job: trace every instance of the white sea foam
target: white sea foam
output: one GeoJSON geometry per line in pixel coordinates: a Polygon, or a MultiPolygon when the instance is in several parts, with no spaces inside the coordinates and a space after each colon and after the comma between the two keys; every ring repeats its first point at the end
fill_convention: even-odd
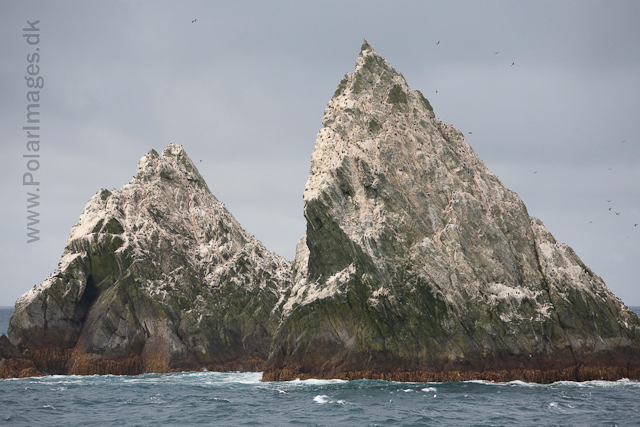
{"type": "Polygon", "coordinates": [[[262,372],[212,372],[206,371],[204,372],[191,372],[164,374],[147,374],[130,377],[125,377],[122,381],[128,383],[145,383],[149,384],[166,383],[185,383],[197,385],[219,385],[232,383],[239,384],[261,384],[262,372]]]}
{"type": "Polygon", "coordinates": [[[596,388],[605,388],[628,387],[640,387],[640,382],[634,380],[630,380],[625,378],[615,381],[611,381],[597,380],[580,382],[566,381],[559,381],[552,384],[552,385],[556,386],[560,385],[565,386],[581,387],[596,388]]]}
{"type": "MultiPolygon", "coordinates": [[[[51,386],[59,386],[58,390],[63,390],[63,386],[74,385],[84,385],[104,383],[153,384],[185,384],[208,387],[217,387],[226,384],[267,384],[262,382],[262,372],[183,372],[181,373],[157,374],[145,374],[134,376],[98,375],[89,376],[71,375],[57,375],[38,377],[4,379],[0,381],[15,381],[30,384],[47,384],[51,386]]],[[[542,388],[559,387],[616,388],[640,388],[640,382],[634,380],[623,379],[616,381],[605,381],[599,380],[582,382],[566,381],[561,381],[550,384],[543,384],[524,382],[519,380],[507,382],[492,382],[484,380],[477,380],[465,381],[466,384],[476,384],[501,387],[507,386],[517,388],[525,388],[538,387],[542,388]]],[[[300,387],[321,387],[349,383],[349,381],[337,379],[311,379],[303,380],[297,379],[292,381],[273,383],[278,385],[279,390],[287,391],[300,387]]],[[[358,380],[358,382],[369,382],[395,384],[403,384],[407,387],[415,386],[415,383],[409,383],[375,380],[358,380]]],[[[433,392],[437,391],[436,385],[441,383],[426,383],[434,386],[422,388],[422,392],[433,392]]],[[[401,389],[397,391],[409,392],[418,390],[411,388],[401,389]]]]}
{"type": "Polygon", "coordinates": [[[348,382],[346,380],[336,379],[331,379],[327,380],[321,379],[308,379],[304,380],[297,379],[287,382],[290,384],[319,385],[324,385],[340,383],[344,383],[348,382]]]}
{"type": "Polygon", "coordinates": [[[321,404],[329,403],[329,400],[327,395],[316,395],[313,399],[314,402],[321,404]]]}
{"type": "Polygon", "coordinates": [[[160,394],[156,394],[155,396],[151,396],[149,399],[150,403],[155,404],[162,404],[166,403],[166,401],[162,399],[160,394]]]}
{"type": "Polygon", "coordinates": [[[605,388],[628,387],[640,387],[640,382],[633,380],[625,379],[614,381],[597,380],[580,382],[572,381],[558,381],[551,384],[543,384],[531,382],[525,382],[520,380],[516,380],[507,382],[495,382],[484,380],[474,380],[464,381],[464,383],[472,383],[485,385],[500,386],[529,387],[547,387],[560,386],[583,387],[589,387],[594,388],[598,387],[605,388]]]}

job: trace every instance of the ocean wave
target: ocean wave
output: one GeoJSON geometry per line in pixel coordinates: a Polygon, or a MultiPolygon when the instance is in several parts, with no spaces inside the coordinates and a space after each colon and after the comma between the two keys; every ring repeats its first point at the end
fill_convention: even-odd
{"type": "Polygon", "coordinates": [[[640,387],[640,382],[634,380],[630,380],[626,378],[614,381],[596,380],[579,382],[575,381],[559,381],[549,384],[543,384],[531,382],[525,382],[520,380],[516,380],[507,382],[495,382],[484,380],[473,380],[465,381],[462,383],[496,386],[526,387],[528,388],[537,387],[550,388],[548,387],[560,386],[601,388],[622,387],[640,387]]]}
{"type": "MultiPolygon", "coordinates": [[[[328,387],[351,388],[386,388],[408,392],[418,390],[435,392],[437,387],[456,383],[440,383],[430,382],[420,383],[362,379],[350,381],[339,379],[317,379],[295,380],[284,382],[262,383],[262,372],[225,372],[193,371],[162,374],[144,374],[133,376],[101,375],[84,376],[78,375],[55,375],[40,377],[18,378],[5,379],[1,381],[21,382],[28,384],[45,384],[57,387],[95,385],[109,383],[130,385],[179,384],[207,387],[216,387],[228,384],[263,385],[272,388],[276,386],[284,391],[300,388],[324,388],[328,387]],[[430,385],[420,390],[420,385],[430,385]]],[[[527,382],[517,380],[506,382],[493,382],[485,380],[473,380],[461,382],[463,384],[474,384],[488,386],[502,386],[527,388],[538,387],[577,387],[600,388],[640,388],[640,382],[634,380],[622,379],[615,381],[596,380],[583,382],[567,381],[560,381],[550,384],[543,384],[527,382]]]]}
{"type": "Polygon", "coordinates": [[[327,395],[316,395],[313,399],[313,401],[319,404],[324,404],[329,402],[329,399],[327,395]]]}
{"type": "Polygon", "coordinates": [[[325,395],[318,395],[314,396],[313,401],[319,404],[330,404],[335,403],[339,405],[345,405],[346,403],[345,399],[340,399],[336,401],[330,399],[329,396],[325,395]]]}
{"type": "Polygon", "coordinates": [[[568,381],[559,381],[550,385],[558,385],[576,387],[599,388],[614,388],[623,387],[640,388],[640,382],[635,380],[630,380],[625,378],[616,381],[612,381],[596,380],[580,382],[568,381]]]}
{"type": "Polygon", "coordinates": [[[7,379],[6,381],[12,381],[23,382],[31,384],[46,384],[52,386],[57,385],[61,386],[76,385],[101,385],[109,383],[127,385],[149,385],[169,383],[174,384],[207,385],[212,386],[224,384],[261,384],[262,372],[248,372],[244,373],[236,372],[181,372],[179,373],[155,374],[144,374],[133,376],[103,375],[93,375],[89,376],[75,375],[55,375],[40,377],[18,378],[7,379]]]}
{"type": "Polygon", "coordinates": [[[315,385],[322,385],[342,383],[347,383],[351,381],[339,379],[308,379],[304,380],[296,379],[286,383],[290,384],[294,384],[315,385]]]}

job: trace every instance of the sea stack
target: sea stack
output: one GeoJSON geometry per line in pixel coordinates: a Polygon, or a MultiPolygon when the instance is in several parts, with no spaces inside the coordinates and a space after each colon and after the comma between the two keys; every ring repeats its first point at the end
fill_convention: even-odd
{"type": "Polygon", "coordinates": [[[530,217],[523,202],[486,168],[460,131],[436,118],[428,100],[418,91],[412,90],[403,77],[365,41],[357,59],[355,72],[344,76],[324,111],[323,127],[318,134],[304,194],[304,214],[307,221],[306,235],[299,241],[293,266],[291,295],[283,304],[283,320],[276,333],[264,373],[264,380],[288,380],[296,378],[374,378],[407,381],[442,381],[471,379],[548,381],[638,377],[640,370],[640,321],[577,256],[569,246],[557,242],[539,219],[530,217]]]}
{"type": "Polygon", "coordinates": [[[119,191],[100,190],[87,204],[78,222],[72,229],[58,267],[52,275],[18,299],[8,332],[10,340],[41,372],[67,374],[130,374],[198,369],[235,370],[260,370],[267,358],[271,340],[280,320],[278,304],[289,285],[290,263],[270,252],[254,237],[245,231],[221,202],[214,197],[193,163],[180,145],[172,143],[160,155],[153,149],[140,160],[135,177],[119,191]]]}

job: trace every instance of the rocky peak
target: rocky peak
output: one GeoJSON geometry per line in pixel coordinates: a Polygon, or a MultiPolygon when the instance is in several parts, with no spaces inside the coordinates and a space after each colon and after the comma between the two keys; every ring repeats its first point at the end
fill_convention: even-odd
{"type": "Polygon", "coordinates": [[[148,181],[155,179],[159,179],[167,181],[177,180],[203,187],[208,189],[207,185],[195,166],[181,145],[174,142],[168,145],[160,155],[153,149],[139,160],[137,171],[136,179],[148,181]]]}
{"type": "Polygon", "coordinates": [[[352,74],[346,74],[329,102],[316,141],[304,197],[307,230],[296,251],[293,289],[284,307],[285,317],[274,339],[264,378],[317,377],[362,377],[354,371],[382,374],[403,371],[443,372],[449,370],[480,371],[525,368],[538,372],[584,365],[640,367],[640,358],[631,355],[640,348],[640,321],[566,245],[558,245],[539,219],[530,218],[523,202],[487,169],[459,130],[436,119],[428,99],[410,88],[403,77],[365,41],[352,74]]]}
{"type": "MultiPolygon", "coordinates": [[[[411,90],[403,77],[365,41],[356,63],[356,72],[345,75],[325,110],[324,127],[317,136],[309,178],[304,191],[305,213],[308,220],[307,239],[311,252],[310,275],[322,275],[315,268],[313,259],[317,255],[323,268],[335,264],[324,259],[325,255],[337,251],[322,246],[323,239],[316,239],[323,218],[315,218],[317,203],[324,204],[323,198],[331,198],[332,217],[349,239],[362,246],[374,259],[378,258],[376,246],[370,244],[381,236],[404,236],[408,230],[413,239],[422,240],[455,225],[457,219],[443,213],[480,181],[480,188],[494,188],[498,195],[511,198],[512,203],[521,204],[515,195],[504,188],[494,175],[488,171],[459,131],[435,118],[430,104],[420,92],[411,90]],[[402,233],[385,233],[385,229],[404,228],[402,233]]],[[[342,253],[338,265],[345,267],[357,254],[342,253]]],[[[403,241],[384,243],[407,249],[413,246],[403,241]]],[[[483,196],[477,192],[468,194],[476,198],[483,196]]],[[[345,243],[345,250],[351,246],[345,243]]],[[[439,245],[438,238],[433,243],[439,245]]]]}
{"type": "Polygon", "coordinates": [[[18,299],[9,330],[10,340],[21,348],[37,351],[47,348],[72,349],[97,360],[128,359],[139,357],[148,361],[155,360],[167,369],[180,366],[191,368],[266,357],[272,335],[279,320],[279,312],[275,306],[288,286],[290,265],[287,261],[266,249],[258,239],[246,232],[221,202],[213,196],[193,163],[180,145],[172,143],[159,156],[154,149],[140,159],[136,176],[119,190],[100,190],[87,204],[78,222],[72,229],[58,268],[41,284],[18,299]]]}
{"type": "Polygon", "coordinates": [[[336,125],[335,128],[339,129],[352,123],[357,123],[361,129],[375,134],[379,132],[388,113],[401,110],[410,111],[419,104],[423,105],[433,116],[433,111],[429,103],[420,92],[412,92],[403,76],[398,72],[372,47],[365,41],[357,59],[354,73],[349,73],[344,76],[327,106],[323,120],[323,126],[336,125]],[[344,117],[344,112],[349,113],[349,117],[344,117]]]}

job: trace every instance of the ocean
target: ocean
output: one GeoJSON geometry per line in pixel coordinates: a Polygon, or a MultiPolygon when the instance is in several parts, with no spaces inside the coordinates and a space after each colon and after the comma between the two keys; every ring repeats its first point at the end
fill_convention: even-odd
{"type": "MultiPolygon", "coordinates": [[[[314,380],[271,383],[261,383],[261,373],[188,372],[168,374],[148,374],[135,376],[54,376],[35,378],[0,380],[0,425],[29,426],[124,426],[256,426],[263,425],[286,426],[443,426],[510,426],[515,425],[538,426],[636,426],[640,425],[640,382],[625,380],[618,381],[560,382],[548,385],[529,384],[521,382],[493,383],[478,381],[455,383],[405,383],[368,380],[349,381],[331,380],[314,380]]],[[[0,333],[5,332],[12,309],[0,309],[0,333]]],[[[633,307],[639,313],[640,307],[633,307]]]]}
{"type": "Polygon", "coordinates": [[[0,306],[0,335],[5,334],[6,336],[9,323],[11,315],[12,316],[14,309],[14,307],[12,307],[0,306]]]}

